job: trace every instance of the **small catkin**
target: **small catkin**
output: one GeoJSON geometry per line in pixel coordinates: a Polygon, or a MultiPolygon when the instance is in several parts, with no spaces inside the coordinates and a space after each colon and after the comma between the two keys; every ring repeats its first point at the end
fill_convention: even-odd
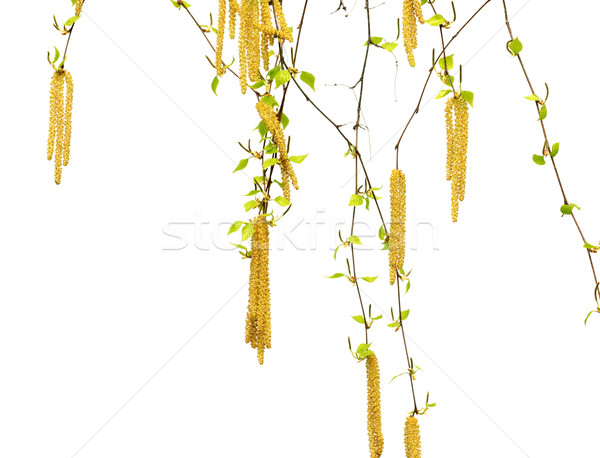
{"type": "Polygon", "coordinates": [[[366,357],[367,389],[367,410],[368,414],[367,419],[370,455],[371,458],[378,458],[383,454],[384,441],[382,432],[381,417],[380,379],[379,367],[376,355],[373,353],[366,357]]]}
{"type": "Polygon", "coordinates": [[[413,416],[409,416],[406,420],[405,425],[404,438],[405,446],[406,458],[421,458],[421,441],[419,427],[417,418],[413,416]]]}
{"type": "Polygon", "coordinates": [[[468,125],[469,121],[468,104],[465,99],[461,97],[456,100],[456,120],[455,124],[456,136],[456,146],[459,153],[456,160],[456,164],[460,178],[459,183],[459,200],[463,202],[465,195],[467,164],[468,136],[468,125]]]}
{"type": "Polygon", "coordinates": [[[297,177],[288,156],[287,145],[282,126],[277,114],[272,110],[270,106],[263,102],[258,102],[256,108],[262,120],[272,136],[272,140],[279,153],[279,163],[281,171],[284,196],[287,200],[290,200],[290,183],[297,191],[299,188],[297,177]]]}
{"type": "Polygon", "coordinates": [[[269,47],[272,41],[271,36],[273,35],[266,31],[273,29],[269,5],[269,0],[260,0],[261,16],[260,27],[260,41],[261,55],[263,63],[263,69],[268,72],[269,68],[269,47]]]}
{"type": "Polygon", "coordinates": [[[223,63],[223,51],[224,41],[227,10],[226,0],[219,0],[219,11],[218,15],[217,36],[216,52],[215,61],[215,66],[217,71],[217,75],[220,76],[224,75],[226,71],[225,65],[223,63]]]}
{"type": "Polygon", "coordinates": [[[424,24],[425,20],[423,16],[421,1],[419,0],[413,0],[413,9],[415,13],[416,18],[420,24],[424,24]]]}
{"type": "Polygon", "coordinates": [[[279,29],[282,33],[282,36],[278,36],[280,41],[286,40],[291,42],[293,41],[293,37],[287,25],[285,17],[282,8],[280,0],[272,0],[273,6],[275,13],[276,18],[279,29]]]}
{"type": "Polygon", "coordinates": [[[389,254],[390,282],[391,286],[395,283],[397,275],[397,271],[403,267],[405,256],[406,220],[406,183],[405,174],[400,170],[392,170],[390,181],[390,196],[391,218],[389,238],[389,254]]]}
{"type": "Polygon", "coordinates": [[[229,0],[229,36],[231,40],[235,39],[236,31],[236,20],[239,9],[239,5],[236,0],[229,0]]]}
{"type": "Polygon", "coordinates": [[[415,67],[414,51],[417,47],[417,21],[414,4],[414,0],[404,0],[403,7],[403,18],[402,25],[404,44],[405,50],[410,67],[415,67]]]}
{"type": "Polygon", "coordinates": [[[75,7],[75,14],[76,16],[80,16],[81,14],[84,1],[85,0],[77,0],[75,7]]]}
{"type": "Polygon", "coordinates": [[[270,304],[269,261],[269,230],[265,215],[258,215],[253,222],[254,230],[251,242],[251,254],[248,309],[246,321],[246,343],[250,344],[252,348],[256,349],[260,365],[264,364],[264,350],[271,348],[271,327],[270,304]]]}
{"type": "Polygon", "coordinates": [[[454,98],[448,98],[446,102],[445,109],[446,134],[447,140],[447,155],[446,174],[446,178],[449,182],[452,178],[452,166],[454,158],[454,98]]]}
{"type": "Polygon", "coordinates": [[[65,103],[64,132],[63,161],[63,166],[67,166],[69,162],[70,158],[71,137],[72,129],[73,94],[73,81],[70,72],[65,71],[66,96],[65,103]]]}

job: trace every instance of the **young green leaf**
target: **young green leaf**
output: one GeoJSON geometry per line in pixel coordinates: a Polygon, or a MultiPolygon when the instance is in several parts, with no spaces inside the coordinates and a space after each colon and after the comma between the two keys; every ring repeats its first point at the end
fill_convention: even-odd
{"type": "Polygon", "coordinates": [[[263,165],[263,169],[266,169],[280,162],[278,158],[268,158],[270,159],[265,159],[263,165]]]}
{"type": "Polygon", "coordinates": [[[70,18],[64,23],[65,27],[68,27],[72,25],[79,19],[80,19],[80,16],[74,16],[70,18]]]}
{"type": "Polygon", "coordinates": [[[308,155],[307,153],[306,155],[300,156],[290,156],[289,159],[292,162],[300,164],[301,163],[305,160],[308,155]]]}
{"type": "Polygon", "coordinates": [[[551,153],[551,157],[555,158],[554,157],[559,153],[559,142],[552,144],[551,153]]]}
{"type": "Polygon", "coordinates": [[[446,90],[441,90],[437,96],[436,95],[435,99],[439,99],[444,97],[451,93],[453,91],[450,89],[446,90]]]}
{"type": "Polygon", "coordinates": [[[534,154],[532,158],[535,164],[536,163],[538,165],[545,165],[546,162],[544,157],[540,155],[536,155],[534,154]]]}
{"type": "Polygon", "coordinates": [[[229,235],[238,231],[244,223],[245,222],[239,221],[235,221],[231,226],[228,232],[228,236],[229,235]]]}
{"type": "Polygon", "coordinates": [[[238,165],[233,172],[234,173],[240,170],[243,170],[248,164],[249,159],[247,158],[241,160],[238,165]]]}
{"type": "Polygon", "coordinates": [[[219,80],[218,76],[215,76],[211,84],[211,88],[214,94],[217,95],[217,88],[219,84],[220,80],[219,80]]]}
{"type": "Polygon", "coordinates": [[[353,194],[350,199],[349,206],[358,206],[362,205],[364,200],[362,195],[357,194],[353,194]]]}
{"type": "Polygon", "coordinates": [[[284,207],[290,205],[290,202],[286,198],[282,196],[279,196],[274,199],[276,203],[280,204],[279,205],[284,207]]]}
{"type": "Polygon", "coordinates": [[[384,43],[380,46],[384,49],[390,52],[390,53],[393,52],[398,45],[397,43],[387,42],[389,43],[384,43]]]}
{"type": "Polygon", "coordinates": [[[442,70],[451,70],[453,67],[453,53],[452,55],[448,55],[444,58],[443,56],[438,62],[441,69],[442,70]]]}
{"type": "Polygon", "coordinates": [[[540,121],[544,120],[547,116],[547,107],[548,106],[544,105],[540,108],[540,114],[538,120],[539,121],[540,121]]]}
{"type": "Polygon", "coordinates": [[[364,319],[362,315],[359,315],[351,317],[356,321],[361,324],[365,324],[365,323],[364,319]]]}
{"type": "Polygon", "coordinates": [[[276,87],[277,88],[278,88],[282,85],[287,83],[291,80],[291,76],[288,70],[286,69],[287,70],[282,70],[277,73],[275,77],[276,87]]]}
{"type": "Polygon", "coordinates": [[[257,207],[258,206],[258,202],[256,200],[252,200],[247,202],[244,204],[245,211],[247,212],[257,207]]]}
{"type": "Polygon", "coordinates": [[[403,321],[407,319],[409,315],[410,311],[411,310],[403,310],[401,314],[401,320],[403,321]]]}
{"type": "Polygon", "coordinates": [[[513,55],[517,55],[518,54],[523,50],[523,46],[518,37],[513,40],[514,41],[509,42],[508,47],[513,54],[513,55]]]}
{"type": "Polygon", "coordinates": [[[360,277],[361,279],[366,281],[370,283],[372,283],[379,277],[377,276],[373,277],[360,277]]]}
{"type": "Polygon", "coordinates": [[[441,15],[440,14],[436,14],[430,18],[426,20],[427,23],[433,26],[439,26],[444,24],[447,22],[445,18],[441,15]]]}
{"type": "Polygon", "coordinates": [[[248,239],[253,235],[254,231],[254,225],[251,223],[246,223],[242,229],[242,241],[244,241],[248,239]]]}
{"type": "Polygon", "coordinates": [[[563,215],[572,215],[573,209],[576,208],[579,210],[581,210],[581,208],[575,204],[572,203],[568,205],[562,205],[560,210],[563,215]]]}
{"type": "Polygon", "coordinates": [[[354,236],[350,236],[347,241],[353,244],[362,245],[362,243],[359,238],[360,237],[354,236]]]}
{"type": "Polygon", "coordinates": [[[305,71],[301,72],[300,77],[301,81],[308,85],[314,92],[315,90],[315,76],[308,72],[305,71]]]}
{"type": "Polygon", "coordinates": [[[474,101],[474,93],[470,91],[462,91],[461,93],[461,97],[468,103],[473,107],[474,101]]]}
{"type": "Polygon", "coordinates": [[[341,273],[336,273],[334,274],[325,278],[329,278],[332,279],[339,278],[345,276],[345,274],[341,273]]]}

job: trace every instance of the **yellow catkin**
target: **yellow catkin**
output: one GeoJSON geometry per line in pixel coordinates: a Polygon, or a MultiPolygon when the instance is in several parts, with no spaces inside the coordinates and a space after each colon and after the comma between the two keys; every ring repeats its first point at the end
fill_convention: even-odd
{"type": "Polygon", "coordinates": [[[251,82],[257,82],[260,78],[260,70],[261,54],[260,37],[261,33],[259,29],[260,19],[260,12],[258,0],[253,0],[250,4],[248,22],[249,20],[248,40],[246,46],[248,57],[248,77],[251,82]]]}
{"type": "Polygon", "coordinates": [[[65,103],[64,130],[63,162],[63,166],[67,166],[69,162],[70,158],[71,137],[72,129],[73,92],[73,81],[70,72],[65,71],[66,96],[65,103]]]}
{"type": "Polygon", "coordinates": [[[446,102],[445,109],[446,136],[447,140],[447,153],[446,174],[446,178],[449,182],[452,178],[452,166],[454,158],[454,98],[448,98],[446,102]]]}
{"type": "Polygon", "coordinates": [[[76,16],[80,16],[82,11],[83,4],[85,0],[77,0],[76,4],[75,5],[75,14],[76,16]]]}
{"type": "Polygon", "coordinates": [[[468,108],[468,103],[460,96],[455,96],[447,100],[445,114],[446,114],[447,148],[448,153],[447,160],[447,177],[451,182],[451,212],[453,222],[457,222],[459,210],[459,202],[463,201],[465,196],[467,164],[468,134],[468,123],[469,119],[468,108]]]}
{"type": "Polygon", "coordinates": [[[272,39],[272,34],[267,31],[273,28],[269,5],[269,0],[260,0],[261,16],[260,25],[260,39],[261,55],[263,63],[263,67],[265,71],[269,71],[269,49],[272,39]]]}
{"type": "Polygon", "coordinates": [[[58,107],[59,87],[60,77],[59,72],[54,72],[51,79],[50,92],[49,124],[48,140],[47,145],[47,159],[52,160],[54,154],[58,115],[57,111],[58,107]]]}
{"type": "Polygon", "coordinates": [[[270,288],[269,277],[269,228],[265,215],[258,215],[253,222],[254,231],[251,242],[251,254],[248,309],[246,321],[246,343],[250,344],[252,348],[256,349],[260,365],[264,364],[264,350],[272,347],[271,346],[270,288]]]}
{"type": "Polygon", "coordinates": [[[400,170],[392,170],[390,181],[390,196],[391,218],[389,238],[389,250],[390,284],[394,285],[397,275],[397,270],[402,268],[404,263],[405,255],[406,221],[406,181],[404,173],[400,170]]]}
{"type": "Polygon", "coordinates": [[[379,367],[376,355],[373,353],[366,357],[367,389],[367,421],[369,441],[370,458],[378,458],[383,454],[384,441],[382,432],[381,417],[380,380],[379,367]]]}
{"type": "Polygon", "coordinates": [[[219,0],[219,7],[218,20],[217,31],[218,29],[217,38],[216,51],[215,62],[215,66],[217,71],[217,75],[221,76],[225,74],[226,70],[225,66],[223,63],[223,51],[225,31],[226,22],[227,10],[226,0],[219,0]]]}
{"type": "Polygon", "coordinates": [[[408,416],[406,420],[405,425],[404,438],[405,446],[406,458],[421,458],[421,441],[419,427],[417,418],[412,416],[408,416]]]}
{"type": "Polygon", "coordinates": [[[416,18],[420,24],[424,24],[425,20],[423,16],[421,1],[419,0],[413,0],[413,8],[416,18]]]}
{"type": "Polygon", "coordinates": [[[415,67],[415,61],[413,52],[417,47],[417,19],[414,6],[414,0],[404,0],[403,7],[403,18],[402,25],[404,44],[405,49],[408,61],[411,67],[415,67]]]}
{"type": "Polygon", "coordinates": [[[272,136],[272,140],[279,153],[279,163],[281,171],[284,197],[290,201],[290,183],[297,191],[299,188],[298,181],[287,151],[287,145],[282,126],[277,115],[271,108],[271,107],[263,102],[258,102],[256,108],[259,115],[272,136]]]}
{"type": "Polygon", "coordinates": [[[282,35],[277,37],[281,40],[293,41],[293,37],[287,26],[287,25],[280,1],[281,0],[272,0],[273,5],[279,30],[281,31],[282,35]]]}
{"type": "Polygon", "coordinates": [[[236,31],[236,20],[239,8],[239,5],[236,0],[229,0],[229,36],[231,40],[235,39],[236,31]]]}

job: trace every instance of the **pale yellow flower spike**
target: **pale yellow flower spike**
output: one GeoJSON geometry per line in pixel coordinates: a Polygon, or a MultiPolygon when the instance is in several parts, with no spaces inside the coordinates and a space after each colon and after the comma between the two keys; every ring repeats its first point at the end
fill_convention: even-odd
{"type": "Polygon", "coordinates": [[[370,458],[378,458],[383,454],[384,441],[382,432],[381,415],[380,382],[379,365],[375,354],[373,353],[366,357],[367,387],[367,421],[369,441],[370,458]]]}
{"type": "Polygon", "coordinates": [[[468,104],[464,98],[460,97],[456,99],[456,118],[455,127],[456,145],[459,152],[455,164],[458,168],[457,172],[459,177],[459,195],[458,197],[461,202],[464,200],[465,194],[467,167],[468,133],[468,123],[469,121],[468,104]]]}
{"type": "Polygon", "coordinates": [[[413,0],[404,0],[403,9],[403,17],[402,26],[405,50],[406,52],[408,61],[411,67],[415,67],[415,61],[413,52],[417,47],[417,20],[416,18],[413,0]]]}
{"type": "Polygon", "coordinates": [[[254,231],[252,237],[251,250],[250,278],[248,311],[246,321],[246,343],[250,344],[252,348],[256,349],[260,365],[264,363],[264,350],[272,347],[271,346],[270,288],[269,277],[269,230],[265,215],[259,215],[254,219],[253,224],[254,231]]]}
{"type": "Polygon", "coordinates": [[[424,24],[425,20],[423,16],[421,1],[419,0],[413,0],[413,8],[417,19],[420,24],[424,24]]]}
{"type": "Polygon", "coordinates": [[[54,72],[52,76],[50,88],[50,97],[49,120],[49,127],[47,147],[47,159],[52,160],[54,153],[57,127],[59,88],[60,76],[59,72],[54,72]]]}
{"type": "Polygon", "coordinates": [[[272,140],[279,153],[279,163],[281,170],[284,196],[289,202],[290,198],[290,183],[297,191],[299,188],[297,178],[291,162],[289,159],[285,137],[282,126],[277,115],[271,108],[271,107],[263,102],[258,102],[256,108],[266,127],[272,135],[272,140]]]}
{"type": "Polygon", "coordinates": [[[70,156],[72,125],[73,96],[73,81],[70,72],[65,71],[66,94],[65,105],[64,128],[64,136],[63,159],[63,166],[67,166],[69,162],[70,156]]]}
{"type": "Polygon", "coordinates": [[[248,57],[248,77],[251,82],[255,82],[260,79],[260,62],[261,58],[260,35],[259,27],[260,21],[260,12],[258,0],[252,0],[249,12],[249,32],[248,41],[246,45],[248,57]]]}
{"type": "Polygon", "coordinates": [[[292,34],[287,26],[285,18],[281,5],[280,0],[272,0],[273,6],[275,13],[279,30],[282,33],[277,37],[281,40],[286,40],[292,42],[293,38],[292,34]]]}
{"type": "Polygon", "coordinates": [[[250,0],[240,0],[239,12],[240,20],[238,35],[239,72],[239,77],[241,88],[241,92],[245,95],[247,88],[247,55],[246,46],[248,38],[248,13],[250,0]]]}
{"type": "Polygon", "coordinates": [[[236,16],[239,10],[239,5],[236,0],[229,0],[229,36],[231,40],[235,39],[236,31],[236,16]]]}
{"type": "Polygon", "coordinates": [[[260,0],[261,16],[260,27],[261,35],[261,52],[264,70],[267,71],[269,70],[269,47],[272,41],[272,35],[266,31],[273,28],[272,23],[271,12],[269,5],[269,0],[260,0]]]}
{"type": "Polygon", "coordinates": [[[75,7],[75,14],[76,16],[80,16],[81,14],[84,1],[85,0],[77,0],[75,7]]]}
{"type": "Polygon", "coordinates": [[[400,170],[392,170],[390,181],[390,196],[391,220],[389,238],[389,250],[390,284],[392,285],[396,282],[397,271],[403,267],[405,256],[406,218],[406,181],[404,173],[400,170]]]}
{"type": "Polygon", "coordinates": [[[223,52],[224,40],[226,28],[226,23],[227,9],[226,0],[219,0],[219,11],[218,16],[217,35],[217,39],[215,61],[215,65],[218,77],[224,75],[226,71],[226,69],[223,63],[223,52]]]}
{"type": "Polygon", "coordinates": [[[447,138],[447,155],[446,174],[446,178],[449,182],[452,178],[452,166],[454,158],[454,147],[455,143],[454,132],[454,98],[452,97],[447,99],[445,107],[446,136],[447,138]]]}
{"type": "Polygon", "coordinates": [[[412,416],[408,416],[406,420],[405,425],[404,438],[405,446],[406,458],[421,458],[421,441],[419,427],[417,418],[412,416]]]}

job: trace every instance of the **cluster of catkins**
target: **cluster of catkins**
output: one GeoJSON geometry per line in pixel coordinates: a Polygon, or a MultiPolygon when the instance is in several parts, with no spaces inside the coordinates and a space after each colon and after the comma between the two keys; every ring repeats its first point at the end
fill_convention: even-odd
{"type": "Polygon", "coordinates": [[[288,155],[287,144],[281,123],[277,114],[268,104],[261,101],[257,103],[256,108],[260,117],[271,134],[273,143],[277,149],[279,154],[279,164],[281,169],[282,181],[282,185],[284,196],[289,202],[290,198],[290,183],[297,191],[299,188],[297,178],[291,162],[288,155]]]}
{"type": "Polygon", "coordinates": [[[398,270],[403,267],[405,257],[406,219],[406,183],[405,174],[400,170],[394,169],[391,174],[390,183],[390,196],[391,218],[389,237],[389,251],[390,285],[394,284],[396,280],[398,270]]]}
{"type": "Polygon", "coordinates": [[[271,348],[271,327],[270,304],[269,263],[269,226],[265,215],[258,215],[253,222],[254,231],[251,242],[251,254],[249,288],[249,298],[246,322],[246,343],[250,344],[252,348],[256,349],[260,365],[264,363],[264,353],[266,348],[271,348]]]}
{"type": "Polygon", "coordinates": [[[447,152],[446,179],[451,182],[451,209],[453,222],[457,222],[459,209],[459,201],[463,202],[465,195],[466,174],[467,164],[468,132],[468,124],[469,118],[467,101],[460,95],[455,95],[447,100],[445,110],[445,115],[447,139],[447,152]]]}
{"type": "Polygon", "coordinates": [[[63,166],[68,166],[70,155],[71,131],[71,124],[73,104],[73,81],[70,73],[62,68],[55,71],[51,79],[50,98],[49,131],[47,149],[47,159],[51,161],[54,156],[55,164],[55,182],[58,186],[61,182],[63,166]]]}
{"type": "Polygon", "coordinates": [[[405,425],[404,437],[406,457],[409,458],[421,458],[421,441],[419,427],[417,418],[413,416],[409,416],[406,420],[405,425]]]}
{"type": "Polygon", "coordinates": [[[226,24],[227,12],[229,12],[229,35],[231,39],[235,39],[236,29],[236,22],[239,15],[238,37],[239,67],[239,76],[242,94],[246,92],[248,81],[254,82],[260,79],[260,65],[262,60],[264,70],[269,70],[269,47],[273,45],[275,39],[293,41],[292,34],[286,22],[281,5],[280,0],[238,0],[219,0],[218,32],[215,64],[219,77],[225,73],[226,67],[223,61],[223,46],[226,24]],[[275,25],[271,13],[270,2],[273,6],[275,25]]]}
{"type": "Polygon", "coordinates": [[[405,50],[410,66],[415,67],[415,61],[413,52],[417,47],[417,21],[421,24],[425,23],[422,11],[420,0],[404,0],[403,9],[403,19],[402,26],[405,50]]]}
{"type": "Polygon", "coordinates": [[[380,382],[380,377],[378,361],[375,354],[371,353],[366,359],[367,387],[367,411],[368,413],[367,420],[370,454],[371,458],[378,458],[383,454],[384,441],[382,432],[381,415],[380,382]]]}

